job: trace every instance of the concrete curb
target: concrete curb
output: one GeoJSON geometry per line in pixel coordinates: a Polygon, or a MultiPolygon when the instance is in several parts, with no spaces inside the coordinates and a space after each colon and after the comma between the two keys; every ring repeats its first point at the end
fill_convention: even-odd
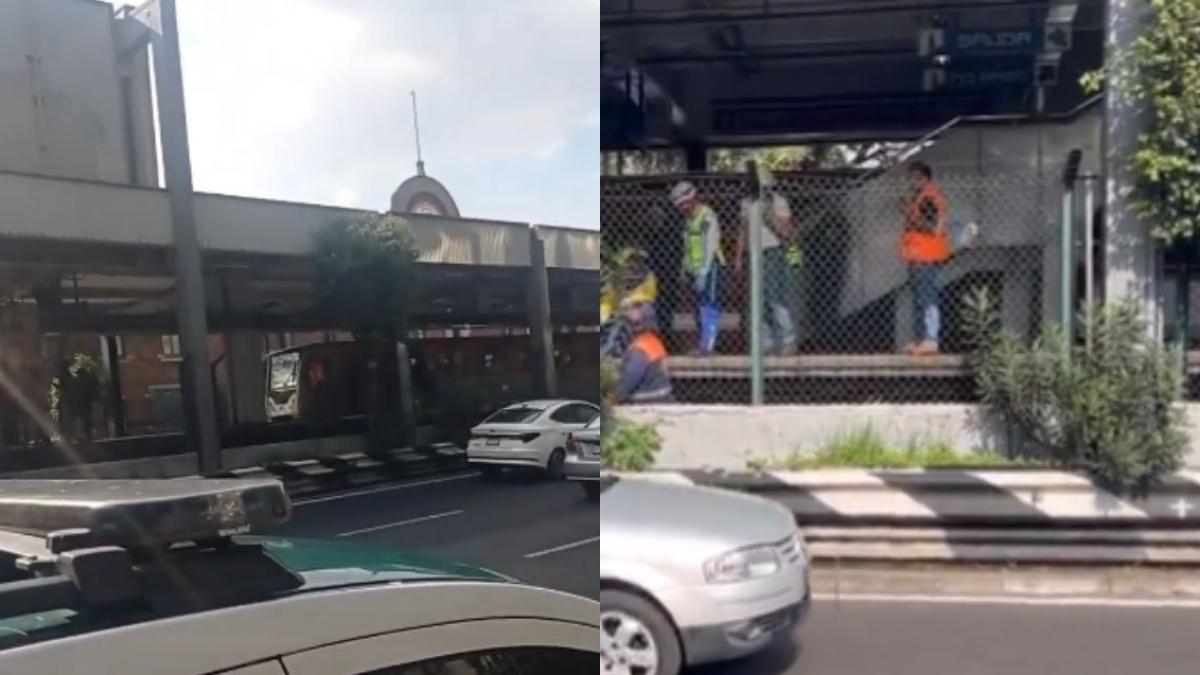
{"type": "Polygon", "coordinates": [[[1120,497],[1079,475],[1057,471],[1001,470],[826,470],[791,472],[733,472],[699,471],[657,471],[634,475],[639,478],[744,491],[778,501],[793,511],[801,525],[891,525],[944,527],[1080,526],[1185,528],[1200,526],[1200,472],[1188,471],[1168,477],[1145,498],[1120,497]]]}
{"type": "Polygon", "coordinates": [[[466,451],[447,443],[420,449],[406,448],[380,452],[350,452],[299,460],[288,460],[244,467],[225,472],[219,477],[262,478],[276,478],[282,481],[291,498],[309,496],[334,490],[463,470],[467,467],[466,451]]]}

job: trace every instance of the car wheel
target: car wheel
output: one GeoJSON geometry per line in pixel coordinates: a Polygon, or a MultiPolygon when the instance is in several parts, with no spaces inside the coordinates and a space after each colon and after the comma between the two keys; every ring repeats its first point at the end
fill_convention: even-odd
{"type": "Polygon", "coordinates": [[[581,485],[587,498],[592,501],[598,501],[600,496],[600,486],[598,481],[581,481],[581,485]]]}
{"type": "Polygon", "coordinates": [[[619,590],[602,590],[600,596],[601,654],[600,673],[614,675],[677,675],[682,665],[682,650],[672,623],[655,605],[636,595],[619,590]]]}
{"type": "Polygon", "coordinates": [[[546,469],[546,476],[552,480],[562,480],[565,457],[565,451],[560,448],[553,451],[548,459],[546,469]]]}

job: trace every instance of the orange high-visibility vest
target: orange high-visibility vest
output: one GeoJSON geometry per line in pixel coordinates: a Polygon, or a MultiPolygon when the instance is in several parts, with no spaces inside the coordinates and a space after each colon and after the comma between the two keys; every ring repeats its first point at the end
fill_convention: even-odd
{"type": "Polygon", "coordinates": [[[914,198],[910,201],[906,210],[906,222],[901,244],[901,256],[907,262],[930,263],[944,262],[950,257],[951,247],[950,236],[946,223],[947,203],[941,192],[932,182],[928,182],[920,190],[914,198]],[[924,215],[921,211],[921,206],[927,199],[933,202],[937,212],[937,222],[933,231],[928,231],[924,226],[924,215]]]}

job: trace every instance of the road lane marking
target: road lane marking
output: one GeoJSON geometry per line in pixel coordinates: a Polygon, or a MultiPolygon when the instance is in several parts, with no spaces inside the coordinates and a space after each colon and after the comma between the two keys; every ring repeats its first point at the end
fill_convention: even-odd
{"type": "Polygon", "coordinates": [[[587,545],[596,542],[600,540],[600,536],[596,536],[588,539],[571,543],[556,547],[527,554],[523,557],[531,559],[587,545]]]}
{"type": "Polygon", "coordinates": [[[880,594],[858,593],[849,594],[813,593],[813,600],[825,602],[858,602],[865,603],[958,604],[963,605],[978,604],[1032,606],[1133,608],[1165,608],[1200,609],[1200,600],[1186,600],[1118,598],[1005,596],[973,596],[902,594],[880,594]]]}
{"type": "Polygon", "coordinates": [[[479,472],[474,472],[420,481],[398,484],[351,492],[292,501],[292,506],[301,506],[354,497],[401,490],[435,484],[471,478],[479,476],[479,472]]]}
{"type": "Polygon", "coordinates": [[[337,537],[347,537],[381,530],[394,528],[427,521],[443,518],[460,514],[464,512],[461,508],[458,510],[423,516],[385,524],[339,533],[337,537]]]}

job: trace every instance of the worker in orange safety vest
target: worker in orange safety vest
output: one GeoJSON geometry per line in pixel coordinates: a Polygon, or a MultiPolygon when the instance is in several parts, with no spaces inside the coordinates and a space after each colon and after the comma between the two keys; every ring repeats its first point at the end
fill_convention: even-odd
{"type": "Polygon", "coordinates": [[[901,241],[901,256],[908,267],[908,275],[914,301],[915,341],[905,346],[905,352],[914,355],[931,355],[939,352],[940,316],[938,280],[940,269],[951,256],[951,240],[947,218],[947,203],[941,191],[934,182],[932,169],[921,161],[908,164],[908,176],[913,188],[912,196],[901,200],[904,217],[904,228],[901,241]]]}

